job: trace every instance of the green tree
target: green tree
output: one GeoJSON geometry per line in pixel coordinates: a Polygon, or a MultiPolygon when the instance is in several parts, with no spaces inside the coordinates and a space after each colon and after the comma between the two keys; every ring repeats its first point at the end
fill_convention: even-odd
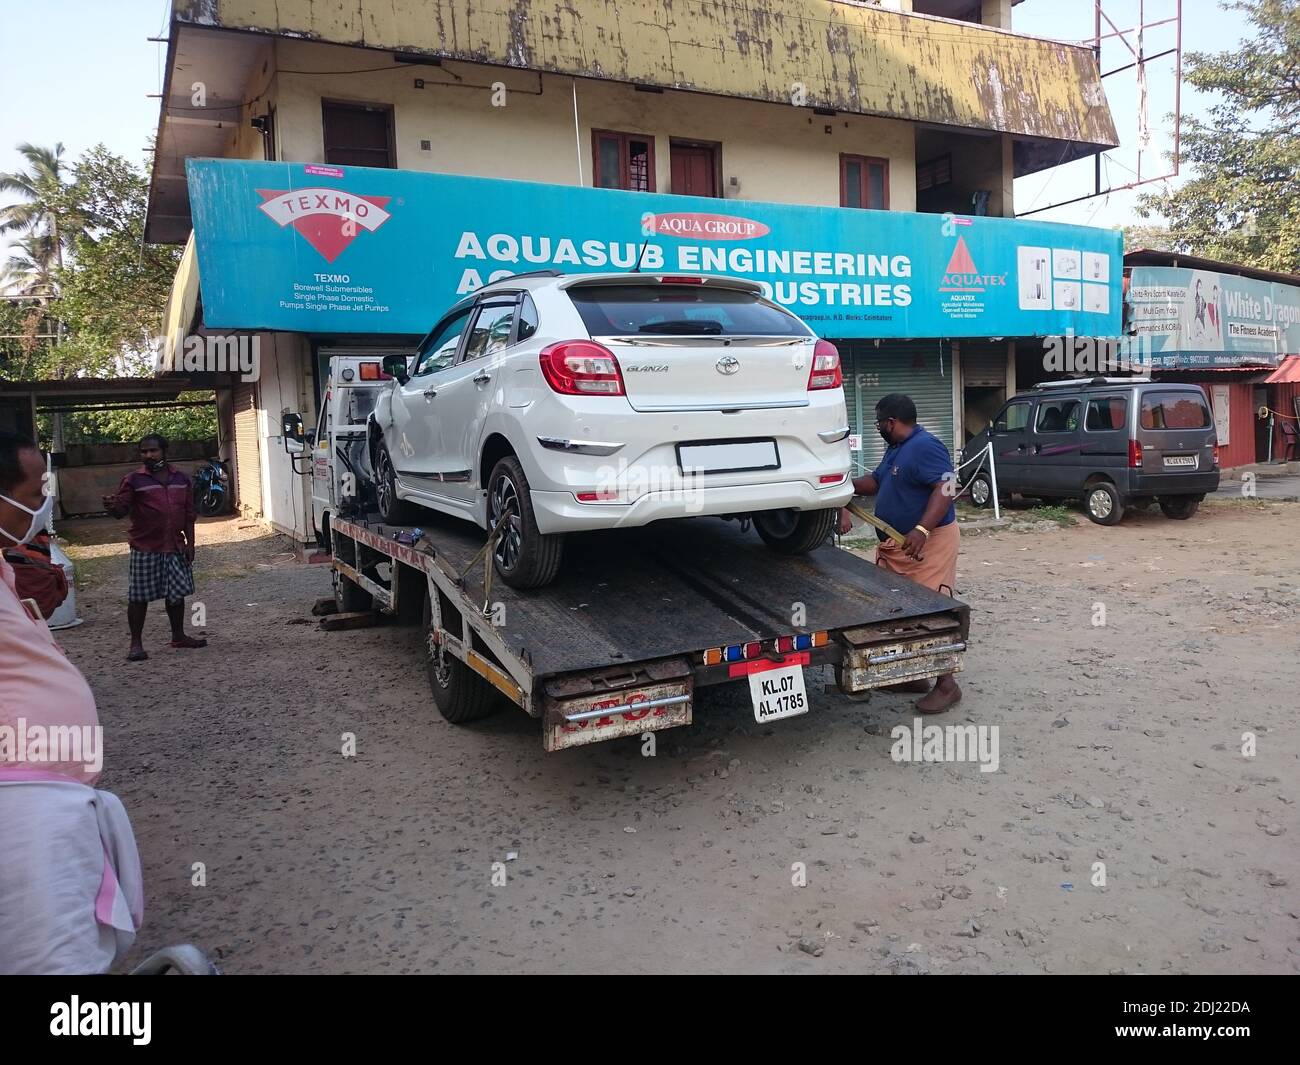
{"type": "Polygon", "coordinates": [[[76,235],[77,224],[68,214],[62,142],[49,149],[24,142],[16,148],[27,164],[26,169],[9,173],[0,173],[0,194],[16,195],[19,200],[0,208],[0,234],[19,233],[37,239],[26,248],[29,254],[35,250],[44,257],[39,265],[48,273],[64,265],[64,252],[76,235]]]}
{"type": "Polygon", "coordinates": [[[72,263],[56,274],[60,293],[58,313],[65,326],[65,339],[51,355],[50,375],[89,374],[99,376],[146,375],[152,371],[153,340],[161,331],[163,312],[182,250],[174,246],[146,244],[143,237],[148,195],[147,176],[133,165],[100,145],[87,152],[77,163],[65,195],[65,213],[83,222],[72,243],[72,263]]]}
{"type": "Polygon", "coordinates": [[[1207,120],[1184,118],[1180,164],[1191,166],[1193,176],[1171,192],[1142,196],[1138,208],[1145,217],[1157,212],[1167,219],[1179,251],[1286,272],[1300,272],[1300,0],[1240,0],[1222,5],[1225,11],[1241,12],[1256,34],[1236,51],[1188,54],[1185,78],[1195,88],[1220,95],[1207,120]]]}

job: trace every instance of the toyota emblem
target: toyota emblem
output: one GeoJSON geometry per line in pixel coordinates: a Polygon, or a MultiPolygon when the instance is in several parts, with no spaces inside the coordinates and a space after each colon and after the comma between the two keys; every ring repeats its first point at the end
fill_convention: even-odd
{"type": "Polygon", "coordinates": [[[724,375],[732,375],[739,371],[740,365],[739,360],[730,355],[725,355],[717,361],[716,366],[717,371],[724,375]]]}

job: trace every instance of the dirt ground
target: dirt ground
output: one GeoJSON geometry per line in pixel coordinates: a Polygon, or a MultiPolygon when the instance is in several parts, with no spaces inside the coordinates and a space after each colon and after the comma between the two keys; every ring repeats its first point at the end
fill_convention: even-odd
{"type": "Polygon", "coordinates": [[[445,724],[431,705],[414,628],[322,633],[307,609],[330,589],[328,568],[298,562],[283,542],[231,518],[202,525],[197,574],[210,646],[197,652],[168,650],[161,610],[149,617],[150,662],[126,664],[123,525],[107,521],[69,524],[85,623],[60,638],[95,690],[107,735],[104,786],[121,796],[134,822],[147,880],[146,923],[130,962],[162,944],[189,941],[206,949],[226,972],[1300,972],[1300,857],[1296,800],[1300,785],[1300,503],[1209,503],[1189,522],[1136,513],[1114,528],[1033,521],[965,537],[958,584],[973,613],[962,704],[939,723],[999,726],[1000,767],[892,761],[890,728],[911,721],[909,696],[878,694],[859,702],[823,689],[821,670],[809,671],[810,714],[759,727],[742,686],[704,690],[693,727],[659,734],[655,758],[632,739],[545,755],[536,722],[509,709],[471,727],[445,724]],[[342,733],[356,734],[357,757],[340,755],[342,733]],[[1256,736],[1254,757],[1241,754],[1245,732],[1256,736]],[[493,887],[493,862],[508,879],[493,887]]]}

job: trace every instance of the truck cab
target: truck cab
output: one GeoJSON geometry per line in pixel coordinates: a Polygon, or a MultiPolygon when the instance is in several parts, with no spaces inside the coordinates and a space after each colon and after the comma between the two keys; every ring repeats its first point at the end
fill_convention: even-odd
{"type": "Polygon", "coordinates": [[[335,517],[363,513],[374,506],[373,481],[366,443],[367,422],[381,392],[392,379],[384,370],[381,355],[331,357],[316,429],[308,431],[306,440],[310,453],[313,528],[322,549],[329,549],[331,525],[335,517]]]}

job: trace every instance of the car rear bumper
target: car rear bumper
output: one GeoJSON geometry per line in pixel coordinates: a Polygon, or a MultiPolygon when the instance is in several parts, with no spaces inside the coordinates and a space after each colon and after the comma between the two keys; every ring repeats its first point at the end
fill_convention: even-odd
{"type": "Polygon", "coordinates": [[[1125,492],[1132,496],[1151,495],[1196,495],[1212,493],[1218,489],[1220,481],[1220,470],[1214,469],[1205,471],[1150,474],[1135,470],[1129,471],[1125,492]]]}
{"type": "Polygon", "coordinates": [[[700,488],[683,488],[645,493],[630,503],[579,503],[572,492],[532,491],[531,497],[538,526],[543,534],[611,528],[642,526],[661,519],[751,513],[755,511],[791,508],[803,511],[843,506],[852,496],[852,484],[846,479],[842,484],[820,489],[806,481],[786,481],[758,484],[700,488]]]}

